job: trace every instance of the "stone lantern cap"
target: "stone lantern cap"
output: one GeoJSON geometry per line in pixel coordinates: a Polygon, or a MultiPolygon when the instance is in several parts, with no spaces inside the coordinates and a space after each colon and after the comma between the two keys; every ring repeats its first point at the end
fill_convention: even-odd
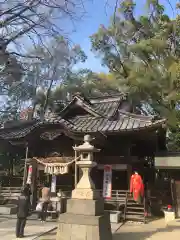
{"type": "Polygon", "coordinates": [[[84,142],[83,144],[76,147],[74,147],[72,148],[76,151],[83,152],[98,152],[101,150],[94,147],[94,146],[89,143],[93,140],[90,135],[85,135],[84,138],[84,142]]]}

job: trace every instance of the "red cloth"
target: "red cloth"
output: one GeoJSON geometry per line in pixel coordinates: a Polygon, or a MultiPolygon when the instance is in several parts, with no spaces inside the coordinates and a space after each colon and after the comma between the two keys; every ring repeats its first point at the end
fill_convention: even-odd
{"type": "Polygon", "coordinates": [[[140,194],[142,198],[144,195],[144,186],[143,181],[140,175],[138,174],[134,174],[131,176],[130,185],[130,193],[132,193],[133,191],[134,200],[137,201],[139,196],[140,194]]]}

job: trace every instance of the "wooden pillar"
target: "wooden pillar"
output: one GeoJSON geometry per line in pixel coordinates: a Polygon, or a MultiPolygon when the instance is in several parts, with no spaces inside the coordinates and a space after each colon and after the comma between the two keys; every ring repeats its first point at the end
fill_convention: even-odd
{"type": "Polygon", "coordinates": [[[37,172],[38,168],[37,164],[38,165],[36,160],[33,159],[32,162],[32,181],[31,185],[32,197],[32,207],[34,208],[36,207],[37,197],[37,172]]]}
{"type": "Polygon", "coordinates": [[[27,172],[28,174],[27,167],[28,167],[27,164],[29,150],[27,142],[26,144],[26,148],[25,159],[24,168],[23,181],[23,186],[25,186],[27,178],[27,172]]]}
{"type": "Polygon", "coordinates": [[[128,189],[130,189],[130,180],[132,173],[132,165],[129,165],[128,163],[127,168],[127,176],[128,180],[127,178],[128,184],[128,189]]]}
{"type": "Polygon", "coordinates": [[[128,182],[128,190],[130,190],[130,181],[132,173],[132,163],[131,150],[131,146],[132,148],[131,144],[129,144],[128,151],[128,162],[129,164],[127,166],[127,176],[128,180],[127,178],[128,182]]]}

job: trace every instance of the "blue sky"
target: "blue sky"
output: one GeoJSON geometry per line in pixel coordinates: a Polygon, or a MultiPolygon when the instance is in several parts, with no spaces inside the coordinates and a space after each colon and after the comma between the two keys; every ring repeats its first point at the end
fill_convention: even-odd
{"type": "MultiPolygon", "coordinates": [[[[108,70],[101,66],[101,62],[100,59],[95,56],[91,51],[91,44],[89,38],[90,34],[91,35],[97,31],[100,24],[105,24],[103,25],[107,26],[110,20],[110,16],[114,15],[113,14],[114,6],[116,1],[114,0],[108,0],[109,6],[106,5],[107,1],[107,0],[84,0],[88,2],[86,2],[85,6],[87,13],[86,15],[80,23],[79,21],[76,25],[76,30],[77,31],[72,34],[72,39],[74,43],[80,44],[80,45],[85,52],[88,57],[86,63],[80,64],[79,63],[77,67],[79,68],[83,67],[84,68],[89,68],[96,72],[108,72],[106,71],[108,70]]],[[[167,14],[171,16],[172,18],[175,17],[176,11],[177,10],[173,11],[172,8],[176,9],[175,8],[176,3],[180,1],[178,0],[161,0],[160,2],[166,6],[166,10],[167,14]]],[[[137,14],[144,14],[142,13],[146,11],[144,6],[145,0],[136,0],[137,6],[137,14]]]]}

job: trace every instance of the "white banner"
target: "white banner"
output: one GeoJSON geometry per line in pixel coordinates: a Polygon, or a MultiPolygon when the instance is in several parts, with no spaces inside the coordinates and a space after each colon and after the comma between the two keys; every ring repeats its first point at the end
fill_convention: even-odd
{"type": "Polygon", "coordinates": [[[25,183],[30,184],[32,183],[32,165],[30,165],[28,169],[28,171],[27,182],[25,183]]]}
{"type": "Polygon", "coordinates": [[[51,188],[51,192],[56,193],[56,175],[52,175],[51,188]]]}
{"type": "Polygon", "coordinates": [[[110,165],[105,165],[104,168],[104,172],[103,187],[103,196],[105,199],[109,199],[111,198],[112,186],[112,166],[110,165]]]}

